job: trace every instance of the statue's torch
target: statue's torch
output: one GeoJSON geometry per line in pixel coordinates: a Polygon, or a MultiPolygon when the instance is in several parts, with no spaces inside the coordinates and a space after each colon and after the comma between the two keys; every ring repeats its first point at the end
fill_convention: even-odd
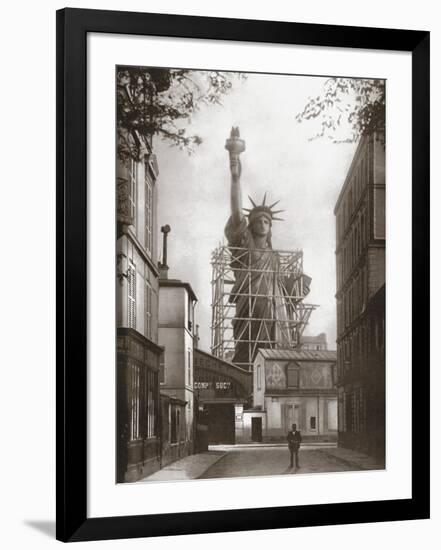
{"type": "Polygon", "coordinates": [[[229,152],[230,162],[230,168],[233,179],[239,178],[241,173],[240,158],[240,154],[245,151],[245,141],[240,138],[239,127],[232,127],[230,135],[230,138],[226,140],[225,149],[229,152]]]}

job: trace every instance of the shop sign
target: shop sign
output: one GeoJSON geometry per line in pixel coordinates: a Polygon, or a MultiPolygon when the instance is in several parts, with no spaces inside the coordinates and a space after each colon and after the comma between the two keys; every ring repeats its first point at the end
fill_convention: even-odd
{"type": "Polygon", "coordinates": [[[231,382],[229,381],[201,382],[198,381],[194,383],[194,389],[205,390],[211,390],[213,389],[218,390],[229,390],[231,387],[231,382]]]}

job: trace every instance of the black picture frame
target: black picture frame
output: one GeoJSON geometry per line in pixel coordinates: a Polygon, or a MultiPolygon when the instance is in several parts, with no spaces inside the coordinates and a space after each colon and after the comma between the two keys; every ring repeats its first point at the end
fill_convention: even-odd
{"type": "Polygon", "coordinates": [[[250,530],[429,518],[429,39],[429,32],[421,31],[350,27],[282,22],[211,18],[187,16],[76,9],[64,9],[57,12],[57,384],[57,474],[56,537],[62,542],[250,530]],[[247,509],[151,515],[87,518],[87,277],[87,222],[86,37],[91,32],[207,39],[348,48],[361,48],[412,52],[412,319],[412,421],[419,431],[412,443],[412,499],[247,509]]]}

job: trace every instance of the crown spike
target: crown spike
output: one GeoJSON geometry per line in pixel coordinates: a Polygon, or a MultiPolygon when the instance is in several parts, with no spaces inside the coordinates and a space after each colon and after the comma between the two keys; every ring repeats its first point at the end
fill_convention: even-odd
{"type": "Polygon", "coordinates": [[[271,218],[276,221],[285,221],[284,219],[276,217],[271,218]]]}
{"type": "Polygon", "coordinates": [[[248,197],[254,208],[258,207],[257,206],[251,197],[248,195],[248,197]]]}
{"type": "Polygon", "coordinates": [[[271,205],[268,207],[271,209],[281,201],[279,200],[278,200],[271,205]]]}
{"type": "Polygon", "coordinates": [[[272,211],[272,214],[277,214],[282,212],[286,212],[285,211],[283,208],[282,210],[274,211],[272,211]]]}
{"type": "Polygon", "coordinates": [[[262,206],[265,206],[266,199],[267,193],[266,191],[263,198],[262,206]]]}

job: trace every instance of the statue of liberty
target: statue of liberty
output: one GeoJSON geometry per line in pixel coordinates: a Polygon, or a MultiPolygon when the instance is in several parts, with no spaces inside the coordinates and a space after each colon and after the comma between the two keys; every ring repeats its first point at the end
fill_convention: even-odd
{"type": "MultiPolygon", "coordinates": [[[[270,205],[266,205],[266,193],[260,206],[250,197],[252,209],[243,209],[240,182],[241,172],[240,154],[245,150],[245,143],[240,137],[238,128],[232,128],[230,137],[225,146],[230,155],[231,187],[231,215],[226,224],[225,233],[231,254],[231,265],[235,278],[234,285],[229,298],[230,303],[235,303],[235,315],[232,321],[235,350],[233,362],[239,365],[251,364],[255,357],[259,348],[293,347],[293,334],[288,297],[291,293],[292,285],[280,268],[280,259],[278,253],[272,250],[271,232],[273,221],[281,219],[275,216],[283,210],[272,210],[279,201],[270,205]]],[[[304,296],[309,290],[309,277],[304,276],[304,296]]]]}

